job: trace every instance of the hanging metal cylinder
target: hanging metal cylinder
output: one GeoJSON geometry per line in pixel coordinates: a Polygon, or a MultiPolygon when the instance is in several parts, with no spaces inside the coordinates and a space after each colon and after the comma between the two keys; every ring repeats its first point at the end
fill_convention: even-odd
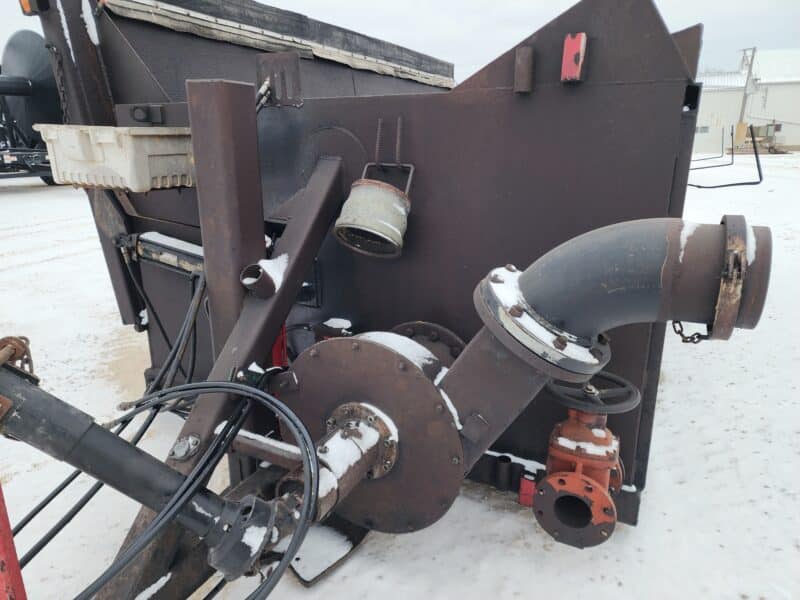
{"type": "Polygon", "coordinates": [[[351,191],[343,206],[334,228],[338,240],[352,250],[370,256],[384,258],[398,258],[402,252],[408,217],[411,205],[407,193],[388,183],[378,180],[361,178],[352,183],[351,191]]]}

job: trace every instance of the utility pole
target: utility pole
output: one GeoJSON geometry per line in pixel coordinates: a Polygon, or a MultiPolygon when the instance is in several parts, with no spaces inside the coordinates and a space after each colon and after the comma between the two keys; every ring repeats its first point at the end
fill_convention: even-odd
{"type": "Polygon", "coordinates": [[[754,60],[756,52],[756,47],[742,49],[743,54],[742,61],[742,65],[747,64],[747,73],[742,98],[739,120],[740,124],[744,122],[746,108],[749,91],[752,79],[752,75],[754,60]]]}

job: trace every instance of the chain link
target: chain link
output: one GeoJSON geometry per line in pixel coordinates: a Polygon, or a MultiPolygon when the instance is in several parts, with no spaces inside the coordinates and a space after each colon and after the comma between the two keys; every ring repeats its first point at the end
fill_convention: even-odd
{"type": "Polygon", "coordinates": [[[682,342],[685,343],[697,344],[705,340],[709,339],[710,335],[708,334],[702,334],[698,332],[693,333],[690,335],[685,335],[682,321],[673,321],[672,324],[673,331],[680,337],[682,342]]]}

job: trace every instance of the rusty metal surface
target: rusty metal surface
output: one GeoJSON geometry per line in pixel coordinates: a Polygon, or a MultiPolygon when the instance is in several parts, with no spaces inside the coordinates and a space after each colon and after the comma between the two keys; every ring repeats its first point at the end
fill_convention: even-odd
{"type": "Polygon", "coordinates": [[[248,265],[265,257],[263,215],[259,199],[261,195],[258,146],[254,132],[256,125],[254,106],[255,89],[249,84],[218,80],[186,81],[194,160],[197,177],[197,193],[204,258],[215,353],[220,352],[239,316],[245,292],[239,281],[239,273],[248,265]]]}
{"type": "Polygon", "coordinates": [[[468,472],[488,448],[529,404],[551,377],[537,370],[520,359],[486,328],[475,335],[439,384],[455,406],[463,427],[461,432],[464,449],[464,473],[468,472]],[[498,382],[502,382],[502,393],[497,393],[498,382]]]}
{"type": "MultiPolygon", "coordinates": [[[[369,157],[376,117],[403,115],[406,125],[404,155],[424,158],[425,169],[414,183],[414,197],[424,199],[414,209],[409,225],[407,254],[396,264],[375,266],[326,240],[320,259],[327,314],[347,314],[369,329],[387,329],[399,322],[424,319],[441,323],[468,340],[481,327],[468,296],[489,267],[511,261],[525,264],[556,244],[587,229],[624,219],[680,213],[695,111],[681,112],[689,73],[650,2],[584,1],[522,43],[533,46],[537,61],[530,98],[538,98],[535,106],[517,94],[518,107],[509,109],[515,48],[436,103],[426,96],[389,102],[382,99],[319,100],[314,107],[308,99],[328,95],[357,95],[368,89],[357,72],[315,61],[300,61],[304,108],[265,109],[259,123],[264,154],[264,205],[268,211],[292,197],[322,154],[344,154],[345,186],[369,157]],[[568,31],[587,31],[590,36],[590,63],[586,81],[563,96],[556,92],[563,38],[568,31]],[[574,179],[573,164],[592,164],[597,155],[609,158],[594,171],[574,179]],[[638,26],[638,35],[629,37],[613,17],[620,14],[638,26]],[[549,227],[530,226],[542,212],[552,216],[549,227]],[[597,115],[607,115],[615,127],[604,127],[597,115]],[[503,179],[486,176],[503,172],[503,179]],[[630,138],[642,146],[630,147],[630,138]]],[[[116,102],[164,101],[155,86],[151,96],[128,98],[135,80],[149,75],[134,69],[130,86],[119,84],[122,65],[138,57],[173,101],[182,99],[184,78],[222,76],[254,79],[254,53],[116,18],[121,38],[129,43],[137,57],[103,50],[116,102]]],[[[645,401],[640,412],[611,419],[625,432],[622,452],[631,469],[628,475],[643,487],[663,333],[662,326],[629,326],[613,332],[615,355],[608,367],[643,386],[645,401]]],[[[132,195],[131,202],[141,213],[159,221],[133,217],[131,227],[154,229],[198,243],[196,197],[190,189],[181,194],[132,195]]],[[[549,403],[541,401],[527,410],[504,434],[496,448],[540,460],[546,451],[547,435],[558,416],[549,403]]],[[[154,302],[169,307],[185,283],[149,274],[154,302]]],[[[391,93],[392,78],[376,78],[377,93],[391,93]]],[[[293,319],[317,319],[316,312],[295,308],[293,319]]],[[[154,352],[155,365],[164,353],[154,352]]]]}
{"type": "MultiPolygon", "coordinates": [[[[353,431],[353,424],[363,423],[379,432],[379,440],[373,460],[373,464],[369,465],[366,475],[369,479],[379,479],[389,474],[397,461],[398,451],[398,446],[393,433],[392,423],[385,422],[383,416],[371,407],[362,403],[354,402],[339,405],[325,422],[329,434],[336,428],[348,427],[353,431]]],[[[324,456],[321,462],[325,462],[324,456]]]]}
{"type": "MultiPolygon", "coordinates": [[[[4,600],[26,600],[27,597],[20,567],[6,505],[2,489],[2,484],[0,484],[0,597],[4,600]]],[[[3,399],[0,395],[0,420],[2,417],[3,399]]]]}
{"type": "MultiPolygon", "coordinates": [[[[208,380],[227,380],[232,373],[254,361],[263,363],[285,322],[288,313],[326,233],[331,225],[342,200],[340,177],[340,161],[335,158],[320,159],[303,190],[298,194],[299,206],[275,246],[275,255],[288,254],[289,258],[281,287],[272,298],[264,300],[251,295],[246,296],[240,316],[209,374],[208,380]]],[[[174,557],[182,532],[172,525],[122,574],[103,590],[103,598],[126,597],[152,584],[155,574],[164,572],[174,557]]],[[[178,437],[197,435],[201,440],[200,452],[189,460],[167,462],[175,469],[186,474],[193,468],[209,442],[217,425],[228,417],[231,409],[230,399],[224,395],[211,394],[199,396],[178,437]]],[[[127,543],[152,519],[153,512],[142,510],[128,535],[127,543]]]]}
{"type": "Polygon", "coordinates": [[[423,528],[438,520],[449,508],[457,495],[464,472],[463,457],[458,433],[439,393],[429,376],[401,355],[380,344],[359,338],[334,338],[316,344],[301,354],[291,367],[298,380],[298,388],[284,393],[282,398],[301,418],[315,439],[327,432],[327,421],[338,405],[350,402],[362,402],[375,406],[391,418],[399,430],[397,461],[385,477],[362,482],[335,512],[360,526],[386,532],[407,532],[423,528]],[[414,502],[407,501],[413,488],[414,502]]]}
{"type": "Polygon", "coordinates": [[[23,336],[9,336],[0,338],[0,366],[7,363],[16,368],[24,372],[29,376],[34,377],[34,366],[31,352],[29,339],[23,336]]]}
{"type": "Polygon", "coordinates": [[[538,484],[534,502],[534,512],[540,525],[558,541],[580,548],[593,546],[603,542],[612,535],[617,519],[616,508],[608,492],[599,487],[596,481],[577,472],[562,472],[546,478],[538,484]]]}
{"type": "Polygon", "coordinates": [[[2,395],[0,395],[0,420],[1,422],[4,416],[13,408],[13,402],[9,399],[2,395]]]}
{"type": "MultiPolygon", "coordinates": [[[[322,262],[327,314],[340,314],[344,305],[370,329],[388,328],[401,321],[425,319],[445,324],[467,340],[480,326],[467,296],[488,267],[513,260],[522,265],[561,241],[597,225],[631,218],[680,214],[696,110],[682,111],[682,101],[690,73],[652,5],[646,1],[631,7],[615,0],[581,3],[520,44],[535,48],[534,97],[540,98],[529,116],[511,115],[487,94],[487,98],[439,94],[455,105],[475,102],[475,117],[463,113],[432,128],[407,114],[433,110],[401,101],[387,109],[388,114],[406,112],[405,156],[426,152],[425,176],[415,183],[413,193],[426,201],[410,217],[408,241],[420,248],[402,269],[398,263],[383,273],[355,257],[346,256],[326,242],[322,262]],[[590,66],[585,83],[564,98],[553,92],[550,82],[558,82],[564,34],[571,31],[586,31],[590,38],[590,66]],[[615,160],[578,180],[568,176],[568,164],[560,159],[568,148],[570,164],[582,164],[599,153],[615,160]],[[536,231],[535,239],[522,232],[542,210],[551,214],[555,205],[568,220],[557,217],[553,227],[536,231]],[[631,148],[617,147],[617,140],[637,139],[646,130],[648,153],[625,156],[631,148]],[[343,274],[353,267],[360,283],[356,307],[347,300],[353,285],[342,285],[343,274]],[[640,28],[632,37],[611,16],[623,13],[640,28]],[[614,129],[598,131],[597,114],[617,114],[614,129]],[[483,176],[489,171],[508,173],[500,189],[483,176]],[[568,132],[593,132],[590,139],[563,138],[564,124],[570,122],[568,132]],[[460,198],[459,221],[453,221],[447,198],[460,198]],[[614,81],[626,89],[616,97],[599,83],[614,81]],[[469,150],[485,138],[487,162],[469,150]],[[491,205],[492,225],[487,231],[479,226],[491,205]],[[481,239],[481,256],[468,248],[467,241],[481,239]],[[426,148],[428,139],[443,140],[442,148],[426,148]],[[407,290],[416,287],[431,291],[409,297],[407,290]],[[455,145],[463,151],[456,158],[445,149],[455,145]],[[535,180],[537,194],[521,194],[535,180]],[[517,162],[508,157],[520,157],[525,176],[520,177],[517,162]],[[626,164],[640,164],[642,172],[629,172],[626,164]],[[600,23],[597,11],[610,15],[600,23]],[[636,62],[622,60],[623,56],[636,56],[636,62]],[[464,169],[479,163],[483,169],[464,169]],[[471,190],[462,200],[462,190],[471,190]]],[[[206,40],[183,41],[186,36],[117,18],[120,31],[159,80],[200,74],[260,78],[247,69],[250,54],[206,40]],[[211,64],[199,66],[200,46],[219,48],[211,64]]],[[[663,326],[628,326],[613,334],[616,354],[609,367],[643,386],[645,419],[639,413],[615,418],[628,433],[623,450],[632,478],[645,469],[663,326]],[[641,422],[643,429],[641,447],[636,433],[641,422]]],[[[326,116],[312,143],[304,144],[302,164],[312,164],[316,155],[344,150],[361,165],[369,159],[375,131],[361,134],[346,122],[360,119],[375,124],[360,102],[348,101],[326,116]]],[[[283,152],[298,146],[297,115],[288,119],[266,108],[259,124],[264,137],[278,137],[265,156],[265,205],[267,210],[291,195],[297,186],[290,156],[283,152]]],[[[316,61],[299,61],[303,109],[285,109],[305,113],[310,99],[334,95],[357,95],[368,91],[362,73],[316,61]]],[[[499,449],[542,460],[548,435],[556,416],[546,407],[529,410],[503,437],[499,449]]],[[[197,224],[190,193],[131,198],[144,213],[197,224]]],[[[460,86],[459,90],[513,87],[515,47],[460,86]]],[[[391,78],[379,78],[383,87],[368,90],[378,94],[397,93],[390,89],[391,78]]],[[[159,221],[159,226],[187,239],[174,223],[159,221]]],[[[297,310],[297,319],[309,319],[308,311],[297,310]]],[[[174,293],[162,283],[161,295],[174,293]]],[[[122,68],[108,58],[111,71],[122,68]]],[[[272,54],[258,58],[268,64],[272,54]]]]}
{"type": "Polygon", "coordinates": [[[442,366],[450,367],[466,346],[465,342],[452,331],[438,324],[421,321],[414,321],[394,326],[391,331],[409,338],[427,348],[439,361],[442,366]]]}
{"type": "Polygon", "coordinates": [[[725,228],[725,253],[713,323],[709,327],[709,338],[726,340],[731,337],[737,320],[742,296],[742,289],[744,280],[748,273],[747,254],[747,224],[745,218],[740,215],[725,215],[721,221],[725,228]]]}
{"type": "Polygon", "coordinates": [[[611,495],[619,491],[623,478],[622,466],[619,459],[619,439],[606,427],[607,415],[589,413],[569,408],[567,420],[557,424],[551,435],[546,467],[547,475],[538,485],[533,501],[533,512],[544,529],[560,542],[581,548],[596,545],[607,540],[613,532],[617,517],[615,504],[611,495]]]}

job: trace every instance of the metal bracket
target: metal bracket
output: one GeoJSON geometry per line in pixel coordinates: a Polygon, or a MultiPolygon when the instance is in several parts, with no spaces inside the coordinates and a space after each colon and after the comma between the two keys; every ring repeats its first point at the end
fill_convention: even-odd
{"type": "Polygon", "coordinates": [[[725,215],[721,222],[726,227],[726,251],[716,308],[714,321],[709,330],[709,339],[719,339],[726,340],[730,338],[737,320],[741,301],[743,283],[747,268],[746,248],[747,242],[747,224],[743,215],[725,215]]]}

